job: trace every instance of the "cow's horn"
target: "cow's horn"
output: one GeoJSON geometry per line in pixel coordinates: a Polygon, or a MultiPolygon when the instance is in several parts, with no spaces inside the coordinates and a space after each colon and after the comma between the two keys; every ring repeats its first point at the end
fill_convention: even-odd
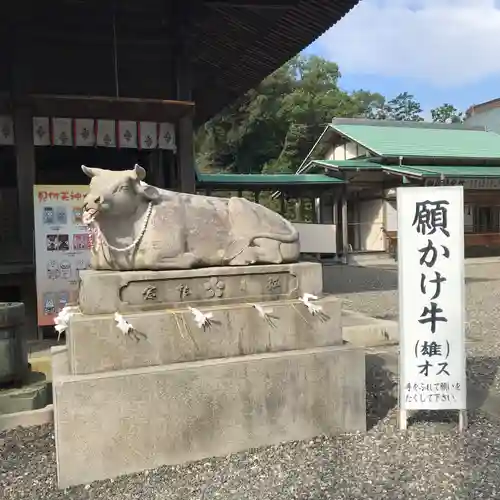
{"type": "Polygon", "coordinates": [[[93,169],[85,165],[81,165],[81,168],[85,175],[86,175],[90,178],[94,177],[95,175],[95,173],[93,169]]]}
{"type": "Polygon", "coordinates": [[[146,172],[145,169],[138,164],[135,164],[134,169],[135,173],[137,177],[140,181],[144,180],[146,176],[146,172]]]}

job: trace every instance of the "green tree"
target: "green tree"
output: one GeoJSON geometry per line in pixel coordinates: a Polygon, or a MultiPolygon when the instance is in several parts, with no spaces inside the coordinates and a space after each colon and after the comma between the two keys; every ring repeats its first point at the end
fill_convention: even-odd
{"type": "Polygon", "coordinates": [[[446,103],[442,105],[431,110],[432,121],[442,123],[460,123],[464,121],[464,116],[462,112],[461,112],[451,104],[446,103]]]}
{"type": "Polygon", "coordinates": [[[359,116],[371,119],[387,119],[387,115],[388,111],[385,97],[378,93],[374,93],[363,90],[359,90],[352,93],[352,97],[357,101],[360,108],[359,116]]]}
{"type": "Polygon", "coordinates": [[[363,107],[366,118],[378,120],[413,121],[423,121],[421,114],[423,111],[419,102],[415,100],[414,96],[406,92],[402,92],[392,99],[388,100],[383,96],[379,94],[367,93],[372,98],[369,100],[361,93],[360,98],[364,105],[363,107]]]}
{"type": "Polygon", "coordinates": [[[423,111],[419,102],[415,100],[414,96],[406,92],[404,92],[399,94],[394,98],[387,102],[387,103],[384,107],[387,112],[387,119],[401,121],[423,121],[421,114],[423,111]]]}
{"type": "Polygon", "coordinates": [[[197,158],[198,164],[203,170],[226,171],[245,173],[274,172],[294,172],[328,123],[335,117],[346,117],[367,116],[370,107],[384,99],[381,95],[362,90],[350,94],[340,89],[338,85],[340,74],[337,64],[315,56],[307,57],[297,56],[265,79],[257,88],[250,91],[239,101],[211,120],[201,128],[196,137],[197,158]]]}

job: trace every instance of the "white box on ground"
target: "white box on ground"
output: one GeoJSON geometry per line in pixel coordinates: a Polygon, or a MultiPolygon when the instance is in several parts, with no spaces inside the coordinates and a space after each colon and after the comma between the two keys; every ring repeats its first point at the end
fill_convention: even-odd
{"type": "Polygon", "coordinates": [[[465,336],[464,332],[465,312],[464,287],[464,238],[463,187],[405,187],[397,189],[398,230],[399,304],[400,343],[400,410],[466,410],[465,336]]]}

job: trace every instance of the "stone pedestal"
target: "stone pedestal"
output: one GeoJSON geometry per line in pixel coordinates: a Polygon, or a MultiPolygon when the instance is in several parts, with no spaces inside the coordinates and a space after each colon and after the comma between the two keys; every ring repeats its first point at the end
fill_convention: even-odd
{"type": "Polygon", "coordinates": [[[221,268],[165,272],[82,272],[80,312],[72,318],[67,336],[67,347],[53,350],[53,388],[59,487],[65,487],[169,464],[177,464],[290,440],[307,439],[317,435],[365,429],[365,363],[363,350],[342,345],[340,301],[330,297],[320,298],[323,315],[314,317],[298,298],[304,293],[322,294],[321,266],[312,262],[288,265],[221,268]],[[212,313],[212,324],[205,330],[197,326],[189,306],[212,313]],[[135,335],[123,335],[116,326],[113,315],[118,310],[133,327],[135,335]],[[255,304],[264,308],[269,315],[263,318],[255,304]]]}

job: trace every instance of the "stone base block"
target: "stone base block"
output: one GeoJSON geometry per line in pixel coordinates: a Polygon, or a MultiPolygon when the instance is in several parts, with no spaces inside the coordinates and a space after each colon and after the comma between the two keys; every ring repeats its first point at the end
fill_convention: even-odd
{"type": "Polygon", "coordinates": [[[358,312],[344,310],[342,313],[342,332],[343,340],[352,345],[367,347],[399,343],[399,326],[396,321],[382,320],[368,316],[358,312]]]}
{"type": "Polygon", "coordinates": [[[53,369],[54,413],[59,487],[63,488],[170,464],[177,464],[287,441],[309,439],[318,435],[365,430],[365,358],[363,349],[339,346],[178,364],[91,375],[69,375],[66,350],[54,350],[53,369]]]}
{"type": "Polygon", "coordinates": [[[28,410],[15,413],[0,414],[0,432],[17,428],[18,427],[28,427],[44,425],[53,423],[53,405],[51,404],[41,408],[33,410],[28,410]]]}
{"type": "Polygon", "coordinates": [[[312,316],[301,301],[275,302],[264,306],[270,316],[264,319],[251,304],[241,304],[204,308],[203,313],[213,313],[213,324],[204,331],[196,325],[193,315],[188,309],[144,312],[124,315],[125,319],[135,328],[134,335],[126,336],[117,328],[113,315],[92,316],[79,314],[72,316],[67,336],[71,374],[86,374],[150,366],[165,365],[172,363],[320,347],[342,344],[341,313],[341,301],[333,297],[326,297],[318,301],[325,314],[321,316],[312,316]]]}
{"type": "Polygon", "coordinates": [[[322,294],[322,264],[301,262],[292,264],[243,266],[239,267],[220,267],[175,271],[131,271],[119,272],[97,271],[81,271],[80,276],[80,284],[79,303],[82,313],[90,315],[105,314],[113,314],[117,311],[122,312],[130,312],[191,306],[195,307],[211,305],[214,301],[218,304],[294,299],[305,293],[317,295],[322,294]]]}
{"type": "Polygon", "coordinates": [[[25,379],[22,386],[7,388],[0,388],[0,415],[29,411],[39,409],[45,407],[50,401],[50,388],[44,374],[31,371],[25,379]]]}

